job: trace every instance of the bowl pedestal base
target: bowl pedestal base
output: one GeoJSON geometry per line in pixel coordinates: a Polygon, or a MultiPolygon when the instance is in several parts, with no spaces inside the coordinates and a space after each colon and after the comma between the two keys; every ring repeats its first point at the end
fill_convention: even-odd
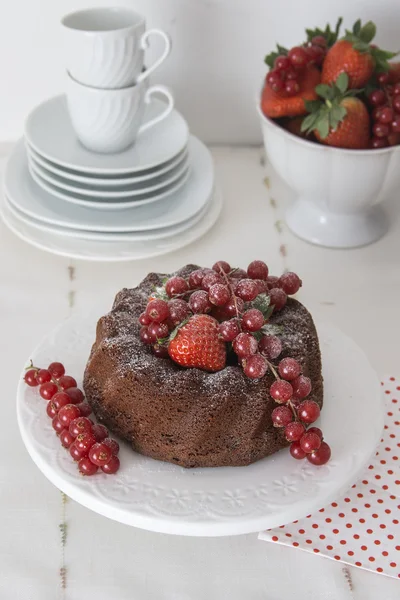
{"type": "Polygon", "coordinates": [[[317,205],[300,197],[288,210],[286,214],[286,222],[291,231],[300,238],[317,245],[334,248],[348,248],[364,246],[373,243],[382,237],[388,231],[388,222],[385,214],[380,206],[374,206],[364,212],[349,214],[338,214],[323,210],[317,205]]]}

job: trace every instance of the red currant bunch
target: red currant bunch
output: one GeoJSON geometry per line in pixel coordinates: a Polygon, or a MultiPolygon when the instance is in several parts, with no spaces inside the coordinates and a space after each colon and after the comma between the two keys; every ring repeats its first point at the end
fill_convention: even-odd
{"type": "Polygon", "coordinates": [[[105,474],[115,474],[121,465],[118,457],[119,445],[117,441],[108,437],[109,433],[106,427],[101,424],[94,424],[92,420],[88,418],[92,411],[90,405],[84,401],[84,394],[77,386],[77,382],[73,377],[66,375],[64,365],[58,362],[51,363],[46,370],[35,366],[31,363],[26,370],[24,378],[26,384],[32,387],[39,387],[40,396],[47,401],[46,412],[52,420],[52,426],[58,435],[61,443],[64,448],[68,449],[73,459],[78,462],[79,472],[83,475],[94,475],[100,467],[105,474]]]}
{"type": "Polygon", "coordinates": [[[372,118],[372,130],[373,136],[370,143],[371,148],[377,149],[400,144],[400,82],[393,85],[388,84],[388,73],[380,73],[377,77],[378,88],[369,93],[368,100],[372,110],[371,114],[372,118]]]}

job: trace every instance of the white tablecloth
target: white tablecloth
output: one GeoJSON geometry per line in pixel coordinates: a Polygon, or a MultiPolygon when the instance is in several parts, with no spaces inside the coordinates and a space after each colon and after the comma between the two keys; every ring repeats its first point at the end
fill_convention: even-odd
{"type": "Polygon", "coordinates": [[[0,600],[204,600],[280,600],[292,598],[304,600],[394,600],[400,596],[400,585],[396,580],[351,568],[292,549],[258,541],[256,535],[207,539],[166,536],[127,527],[104,518],[63,497],[34,466],[19,437],[15,414],[15,388],[21,368],[41,336],[74,311],[87,310],[94,306],[107,311],[118,288],[134,285],[150,270],[170,271],[189,261],[209,265],[219,258],[241,266],[256,258],[266,259],[272,272],[280,273],[286,266],[298,272],[304,282],[300,298],[317,317],[331,321],[351,336],[364,348],[378,373],[399,373],[400,231],[398,199],[387,207],[392,216],[391,230],[386,237],[375,245],[352,251],[336,251],[314,247],[294,238],[280,222],[289,193],[273,176],[269,192],[263,180],[265,173],[259,149],[214,149],[218,178],[225,197],[225,207],[219,223],[204,239],[179,252],[152,260],[114,265],[77,262],[47,254],[20,241],[0,223],[0,359],[2,422],[0,441],[0,600]]]}

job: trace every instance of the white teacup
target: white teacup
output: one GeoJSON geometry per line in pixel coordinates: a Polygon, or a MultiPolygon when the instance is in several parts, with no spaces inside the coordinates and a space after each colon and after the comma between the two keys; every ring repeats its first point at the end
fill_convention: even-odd
{"type": "Polygon", "coordinates": [[[88,86],[103,88],[118,88],[127,87],[140,82],[151,74],[165,59],[171,51],[171,43],[167,34],[159,29],[146,30],[145,18],[139,14],[127,8],[111,8],[96,8],[78,11],[66,15],[61,21],[64,31],[66,47],[66,69],[76,81],[88,86]],[[150,35],[158,35],[165,41],[165,48],[159,59],[148,69],[143,70],[144,62],[144,51],[148,48],[150,35]]]}
{"type": "Polygon", "coordinates": [[[81,84],[68,75],[67,90],[67,100],[70,117],[76,134],[81,143],[90,150],[101,153],[116,153],[124,150],[134,143],[138,135],[152,127],[167,117],[172,111],[174,104],[174,99],[169,89],[161,85],[156,85],[149,87],[146,80],[129,87],[118,89],[103,89],[86,86],[81,84]],[[146,108],[151,102],[152,97],[155,93],[164,95],[168,102],[166,108],[153,119],[143,123],[146,108]]]}

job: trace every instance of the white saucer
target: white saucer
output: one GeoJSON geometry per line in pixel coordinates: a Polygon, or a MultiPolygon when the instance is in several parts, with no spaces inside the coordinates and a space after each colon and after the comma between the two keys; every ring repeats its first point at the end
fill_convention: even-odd
{"type": "Polygon", "coordinates": [[[174,237],[192,227],[200,221],[205,215],[209,209],[209,204],[212,200],[212,197],[202,210],[194,217],[181,224],[170,227],[156,230],[137,232],[105,233],[71,229],[43,223],[32,218],[19,211],[9,202],[4,193],[4,211],[15,224],[19,222],[25,224],[28,228],[46,232],[56,235],[77,238],[81,240],[102,241],[106,242],[115,241],[121,242],[134,241],[147,241],[156,240],[174,237]]]}
{"type": "Polygon", "coordinates": [[[102,200],[129,198],[134,199],[133,196],[140,196],[144,194],[150,194],[159,190],[163,190],[182,179],[188,170],[189,166],[188,160],[186,157],[174,168],[163,175],[154,177],[153,179],[147,181],[115,187],[97,187],[95,181],[89,184],[77,183],[49,172],[48,170],[37,164],[34,158],[28,155],[28,159],[30,171],[35,173],[41,179],[55,187],[72,195],[86,196],[92,200],[98,198],[102,200]]]}
{"type": "MultiPolygon", "coordinates": [[[[67,110],[66,99],[64,95],[54,97],[37,106],[30,114],[25,124],[25,136],[29,144],[41,156],[57,164],[83,173],[100,174],[131,174],[156,167],[176,157],[186,147],[189,137],[189,130],[186,122],[177,110],[173,110],[168,117],[139,136],[134,146],[123,152],[114,154],[101,154],[88,151],[78,140],[74,131],[67,110]]],[[[151,119],[162,111],[165,104],[159,100],[155,100],[149,106],[145,116],[145,121],[151,119]]]]}
{"type": "Polygon", "coordinates": [[[184,172],[176,182],[162,187],[159,191],[132,195],[123,199],[117,199],[105,197],[97,197],[92,199],[87,196],[62,190],[46,181],[29,165],[29,172],[33,180],[45,191],[51,194],[54,198],[69,202],[75,205],[86,207],[90,210],[94,209],[98,210],[109,211],[124,210],[130,208],[136,208],[154,203],[172,196],[182,188],[188,180],[190,175],[190,167],[187,165],[184,172]]]}
{"type": "Polygon", "coordinates": [[[202,218],[196,223],[196,216],[193,220],[194,224],[173,236],[166,239],[144,239],[139,241],[125,240],[101,241],[85,239],[79,239],[49,232],[42,231],[15,218],[13,214],[8,210],[8,206],[4,200],[0,209],[0,213],[4,222],[13,233],[26,242],[38,248],[54,254],[71,258],[90,261],[109,262],[116,262],[138,260],[142,260],[166,254],[178,250],[202,237],[216,223],[222,208],[222,198],[219,192],[215,192],[211,200],[202,211],[202,218]]]}
{"type": "Polygon", "coordinates": [[[191,136],[190,144],[191,170],[189,179],[184,187],[177,193],[163,201],[124,210],[106,211],[94,210],[56,199],[53,195],[41,189],[32,179],[28,170],[28,163],[25,150],[21,143],[17,145],[7,164],[4,179],[5,192],[9,201],[22,212],[39,221],[73,229],[101,232],[120,232],[153,230],[177,225],[193,217],[201,211],[211,196],[214,184],[214,168],[210,152],[197,138],[191,136]]]}
{"type": "Polygon", "coordinates": [[[64,178],[72,182],[76,182],[90,185],[110,187],[120,187],[152,180],[156,177],[166,174],[183,162],[188,156],[188,149],[187,147],[174,158],[161,166],[156,168],[142,171],[140,174],[128,176],[124,175],[109,175],[99,176],[95,174],[92,175],[88,174],[85,175],[71,169],[60,167],[42,157],[26,142],[27,151],[28,155],[34,162],[53,174],[64,178]]]}
{"type": "MultiPolygon", "coordinates": [[[[384,410],[379,382],[364,353],[352,340],[331,325],[321,324],[318,328],[323,359],[324,405],[320,421],[325,436],[332,448],[332,458],[326,466],[316,467],[305,461],[295,461],[286,449],[246,467],[187,469],[136,454],[127,444],[121,443],[121,468],[114,477],[99,473],[89,478],[81,477],[68,452],[61,447],[36,389],[26,386],[21,375],[17,396],[17,415],[22,438],[32,459],[47,478],[71,498],[97,513],[126,524],[163,533],[197,536],[222,536],[257,532],[299,519],[327,505],[347,490],[356,480],[370,460],[380,439],[383,426],[384,410]]],[[[45,366],[57,355],[66,366],[67,372],[77,378],[79,384],[94,340],[97,316],[84,317],[76,315],[50,333],[30,356],[36,365],[45,366]]]]}

